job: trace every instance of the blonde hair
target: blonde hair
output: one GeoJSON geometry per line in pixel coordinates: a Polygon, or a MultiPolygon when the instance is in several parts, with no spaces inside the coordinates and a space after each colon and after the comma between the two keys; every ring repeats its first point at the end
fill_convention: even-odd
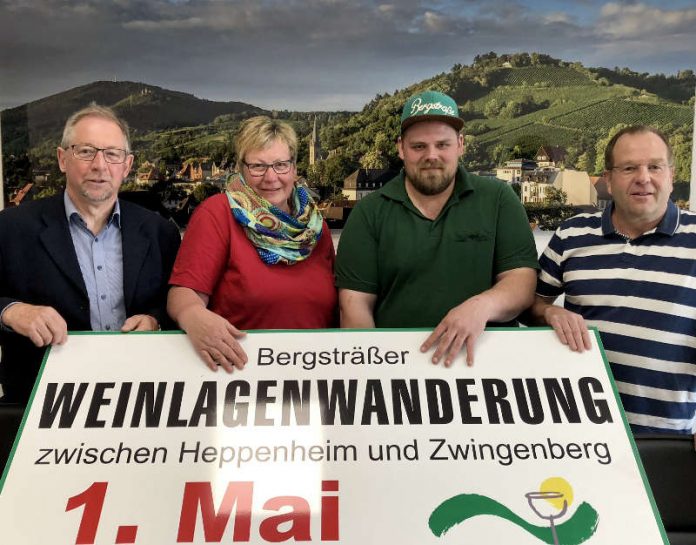
{"type": "Polygon", "coordinates": [[[97,117],[111,121],[116,124],[120,128],[125,140],[126,150],[130,154],[129,128],[127,122],[118,117],[114,111],[110,108],[99,105],[92,101],[89,105],[74,113],[69,117],[65,124],[60,146],[66,150],[72,143],[74,128],[82,119],[89,117],[97,117]]]}
{"type": "Polygon", "coordinates": [[[284,143],[288,146],[292,161],[296,162],[298,145],[297,136],[291,125],[286,122],[273,119],[266,116],[256,116],[245,121],[241,126],[240,131],[235,139],[235,149],[237,154],[236,167],[237,171],[241,172],[244,160],[247,154],[253,150],[264,149],[274,142],[278,140],[284,143]]]}

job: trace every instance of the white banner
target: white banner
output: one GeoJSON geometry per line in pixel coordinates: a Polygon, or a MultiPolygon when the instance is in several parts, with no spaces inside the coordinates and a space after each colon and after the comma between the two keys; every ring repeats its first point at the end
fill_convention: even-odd
{"type": "Polygon", "coordinates": [[[286,542],[422,545],[500,544],[667,544],[599,346],[578,355],[560,344],[550,329],[487,330],[478,342],[475,367],[467,368],[461,357],[453,367],[434,366],[418,349],[427,334],[421,331],[327,331],[250,333],[242,343],[250,359],[243,372],[210,372],[182,334],[73,334],[66,345],[52,349],[1,484],[0,527],[3,544],[87,544],[264,543],[286,542]]]}

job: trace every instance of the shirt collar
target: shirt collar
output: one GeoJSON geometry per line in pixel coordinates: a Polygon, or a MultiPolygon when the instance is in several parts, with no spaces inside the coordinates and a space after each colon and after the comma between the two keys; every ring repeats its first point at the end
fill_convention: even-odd
{"type": "MultiPolygon", "coordinates": [[[[66,190],[63,194],[64,198],[64,205],[67,219],[69,223],[73,217],[75,217],[84,222],[82,217],[69,196],[66,190]]],[[[107,223],[107,225],[115,224],[119,229],[121,228],[120,215],[120,201],[117,199],[111,214],[107,223]]]]}
{"type": "MultiPolygon", "coordinates": [[[[663,217],[656,227],[651,232],[659,233],[669,236],[674,235],[679,225],[680,217],[680,211],[673,201],[668,200],[667,209],[663,217]]],[[[612,222],[611,217],[614,207],[613,200],[608,207],[604,211],[602,215],[602,232],[603,236],[607,236],[617,232],[612,222]]]]}

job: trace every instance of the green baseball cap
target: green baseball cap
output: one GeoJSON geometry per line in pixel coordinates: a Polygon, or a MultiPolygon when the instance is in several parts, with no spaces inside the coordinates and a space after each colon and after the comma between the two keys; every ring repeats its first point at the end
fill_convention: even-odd
{"type": "Polygon", "coordinates": [[[408,99],[404,106],[401,118],[401,132],[403,133],[408,127],[417,122],[424,121],[440,121],[451,125],[455,130],[460,131],[463,126],[464,122],[459,116],[458,109],[456,102],[449,96],[440,92],[428,90],[414,95],[408,99]]]}

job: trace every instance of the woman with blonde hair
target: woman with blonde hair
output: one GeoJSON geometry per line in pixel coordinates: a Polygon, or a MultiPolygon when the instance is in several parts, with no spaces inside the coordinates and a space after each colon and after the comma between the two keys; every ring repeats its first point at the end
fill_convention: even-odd
{"type": "Polygon", "coordinates": [[[305,187],[296,183],[297,136],[289,124],[260,115],[244,122],[235,141],[238,173],[230,176],[225,193],[211,197],[198,206],[189,223],[171,275],[168,302],[169,314],[187,334],[197,352],[211,369],[221,366],[230,373],[234,367],[242,368],[248,359],[238,341],[247,329],[320,329],[336,325],[336,293],[333,274],[334,250],[329,230],[305,187]]]}

